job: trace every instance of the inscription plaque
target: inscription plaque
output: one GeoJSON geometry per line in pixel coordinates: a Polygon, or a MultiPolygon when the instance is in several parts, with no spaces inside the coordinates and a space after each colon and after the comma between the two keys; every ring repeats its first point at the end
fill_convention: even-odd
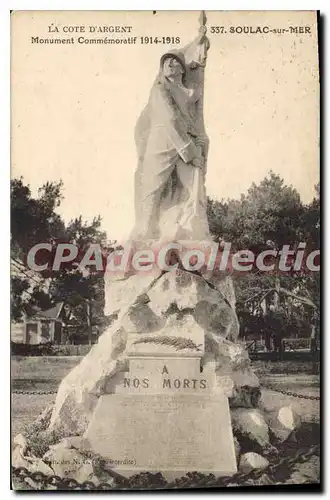
{"type": "Polygon", "coordinates": [[[115,470],[120,473],[128,475],[143,471],[160,472],[166,477],[177,477],[193,471],[223,475],[236,473],[236,460],[227,398],[221,394],[204,396],[199,393],[194,395],[188,394],[155,395],[127,394],[106,395],[101,397],[86,435],[94,452],[111,461],[115,470]]]}

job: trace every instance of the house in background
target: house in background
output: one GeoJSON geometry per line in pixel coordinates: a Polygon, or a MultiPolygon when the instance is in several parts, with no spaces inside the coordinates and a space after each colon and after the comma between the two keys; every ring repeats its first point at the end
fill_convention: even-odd
{"type": "Polygon", "coordinates": [[[62,342],[63,327],[70,315],[70,308],[64,305],[64,302],[59,302],[50,309],[42,311],[37,311],[34,315],[29,317],[25,316],[23,321],[12,324],[11,338],[12,342],[18,343],[31,344],[29,345],[46,343],[61,344],[62,342]]]}
{"type": "MultiPolygon", "coordinates": [[[[97,342],[100,331],[99,325],[96,323],[97,317],[93,308],[94,318],[92,315],[92,305],[94,309],[94,304],[92,300],[87,299],[82,303],[75,306],[71,306],[66,302],[59,302],[51,308],[47,310],[35,309],[33,312],[33,306],[25,307],[23,306],[29,303],[31,296],[37,284],[38,291],[42,291],[50,297],[52,283],[50,278],[43,278],[40,274],[26,267],[23,262],[16,258],[11,257],[11,277],[23,282],[25,287],[22,292],[20,297],[22,302],[19,309],[20,319],[11,322],[11,341],[16,344],[22,344],[37,345],[45,343],[58,344],[91,344],[97,342]],[[32,308],[32,313],[28,316],[24,311],[31,311],[32,308]]],[[[13,295],[11,300],[14,301],[13,295]]]]}

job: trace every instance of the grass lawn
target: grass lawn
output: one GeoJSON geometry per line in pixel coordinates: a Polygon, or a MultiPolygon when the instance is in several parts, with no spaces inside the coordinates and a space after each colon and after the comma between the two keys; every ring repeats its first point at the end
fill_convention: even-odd
{"type": "Polygon", "coordinates": [[[32,357],[14,356],[11,360],[11,369],[12,389],[25,389],[29,388],[31,390],[35,389],[42,390],[42,389],[49,390],[57,387],[60,382],[80,361],[83,358],[79,356],[56,356],[50,357],[44,356],[32,357]]]}
{"type": "MultiPolygon", "coordinates": [[[[31,391],[45,391],[56,390],[64,376],[76,366],[82,358],[78,356],[32,357],[22,357],[16,356],[12,358],[11,365],[12,391],[18,390],[31,391]]],[[[312,364],[296,362],[265,362],[255,361],[253,366],[262,383],[281,389],[308,395],[319,396],[319,375],[315,374],[315,368],[312,364]]],[[[46,407],[54,401],[56,395],[44,395],[18,394],[12,393],[12,436],[22,432],[27,424],[31,423],[46,407]]],[[[276,408],[285,405],[292,405],[305,421],[311,421],[318,422],[320,413],[319,408],[319,402],[290,397],[268,389],[262,389],[262,401],[268,409],[276,408]]]]}
{"type": "MultiPolygon", "coordinates": [[[[62,357],[58,356],[52,357],[26,357],[16,356],[11,358],[11,371],[12,391],[18,390],[29,391],[47,391],[56,390],[64,376],[68,374],[79,362],[83,358],[79,357],[62,357]]],[[[54,401],[56,395],[42,395],[24,394],[24,395],[12,393],[11,400],[12,405],[11,409],[12,436],[22,432],[28,424],[32,423],[43,410],[54,401]]]]}

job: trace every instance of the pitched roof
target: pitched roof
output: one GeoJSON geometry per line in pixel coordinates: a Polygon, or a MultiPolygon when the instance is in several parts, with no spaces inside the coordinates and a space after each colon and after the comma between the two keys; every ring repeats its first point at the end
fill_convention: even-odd
{"type": "Polygon", "coordinates": [[[59,302],[53,307],[49,309],[44,311],[40,311],[34,315],[34,318],[38,318],[53,319],[53,320],[58,319],[63,307],[64,303],[65,302],[59,302]]]}

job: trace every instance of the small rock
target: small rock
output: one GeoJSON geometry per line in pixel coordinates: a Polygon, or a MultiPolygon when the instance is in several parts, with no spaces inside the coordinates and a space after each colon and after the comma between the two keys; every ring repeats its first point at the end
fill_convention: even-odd
{"type": "Polygon", "coordinates": [[[261,476],[255,479],[248,479],[244,482],[244,486],[263,486],[274,485],[274,480],[271,476],[266,473],[263,473],[261,476]]]}
{"type": "Polygon", "coordinates": [[[252,452],[247,452],[249,453],[246,453],[241,456],[239,470],[242,472],[249,472],[252,470],[257,469],[261,469],[266,468],[269,464],[268,460],[256,453],[252,452]]]}
{"type": "Polygon", "coordinates": [[[250,447],[253,448],[256,444],[263,449],[264,448],[269,448],[270,444],[268,426],[262,413],[256,409],[232,408],[231,411],[232,422],[234,434],[239,434],[245,439],[250,442],[250,447]]]}
{"type": "Polygon", "coordinates": [[[259,402],[261,393],[259,387],[254,387],[253,385],[254,381],[253,380],[255,376],[250,374],[245,374],[246,376],[245,380],[247,385],[238,385],[236,379],[238,378],[233,374],[232,378],[234,385],[234,389],[232,394],[229,398],[229,403],[231,408],[239,407],[244,408],[253,408],[257,407],[259,402]]]}
{"type": "Polygon", "coordinates": [[[262,451],[263,452],[263,456],[272,461],[278,459],[280,451],[279,453],[279,451],[276,447],[271,444],[269,445],[264,447],[262,451]]]}
{"type": "Polygon", "coordinates": [[[14,449],[17,445],[20,449],[20,451],[23,455],[26,453],[28,446],[27,440],[23,434],[20,434],[16,435],[13,441],[14,449]]]}
{"type": "Polygon", "coordinates": [[[279,409],[268,414],[267,419],[269,427],[276,439],[282,442],[286,441],[293,431],[299,427],[301,420],[298,414],[293,410],[291,406],[284,406],[279,409]]]}
{"type": "Polygon", "coordinates": [[[32,473],[37,472],[41,472],[47,475],[52,475],[54,472],[51,467],[48,466],[42,459],[29,455],[25,454],[28,450],[22,442],[23,446],[15,443],[12,453],[12,465],[17,468],[21,467],[25,468],[32,473]]]}

